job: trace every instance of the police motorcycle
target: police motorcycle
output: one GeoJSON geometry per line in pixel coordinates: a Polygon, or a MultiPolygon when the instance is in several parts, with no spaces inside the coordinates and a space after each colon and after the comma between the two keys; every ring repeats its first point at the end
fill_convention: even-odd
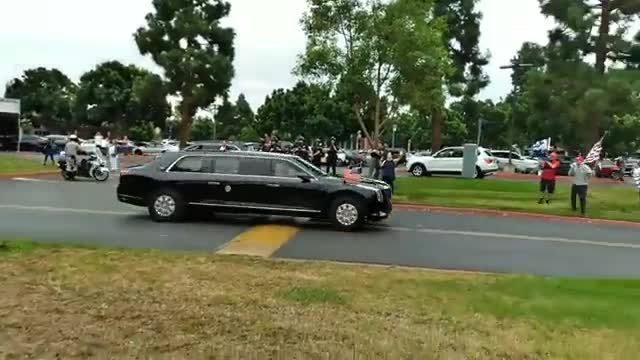
{"type": "Polygon", "coordinates": [[[92,178],[100,182],[106,181],[110,177],[110,172],[105,159],[101,154],[100,150],[96,146],[96,151],[88,153],[80,149],[77,157],[76,155],[76,164],[75,169],[69,169],[64,152],[61,151],[58,162],[58,166],[64,179],[68,181],[73,181],[77,177],[92,178]]]}

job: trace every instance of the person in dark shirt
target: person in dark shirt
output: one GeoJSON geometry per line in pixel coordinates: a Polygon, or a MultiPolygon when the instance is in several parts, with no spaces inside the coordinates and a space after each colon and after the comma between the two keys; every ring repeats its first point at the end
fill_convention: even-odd
{"type": "Polygon", "coordinates": [[[316,166],[316,167],[320,167],[322,162],[322,159],[324,155],[322,142],[318,139],[316,139],[315,146],[313,150],[312,160],[312,164],[316,166]]]}
{"type": "Polygon", "coordinates": [[[338,147],[335,143],[335,139],[336,138],[332,137],[327,152],[327,161],[326,172],[333,175],[334,176],[336,176],[336,170],[338,157],[337,155],[338,151],[338,147]]]}
{"type": "Polygon", "coordinates": [[[380,167],[381,176],[382,180],[390,186],[392,193],[394,190],[394,183],[396,175],[396,162],[393,158],[391,153],[388,151],[386,159],[382,163],[380,167]]]}

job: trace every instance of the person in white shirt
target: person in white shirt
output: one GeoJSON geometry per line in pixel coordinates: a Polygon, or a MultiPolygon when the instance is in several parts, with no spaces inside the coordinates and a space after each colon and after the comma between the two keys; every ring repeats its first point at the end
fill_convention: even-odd
{"type": "Polygon", "coordinates": [[[640,197],[640,162],[636,162],[635,166],[634,164],[634,169],[632,174],[634,181],[635,184],[638,190],[639,195],[640,197]]]}

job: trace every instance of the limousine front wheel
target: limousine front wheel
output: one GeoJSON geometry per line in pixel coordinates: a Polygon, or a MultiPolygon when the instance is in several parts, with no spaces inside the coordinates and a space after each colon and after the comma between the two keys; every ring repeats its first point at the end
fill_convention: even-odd
{"type": "Polygon", "coordinates": [[[164,189],[166,190],[159,190],[151,196],[148,207],[149,213],[153,220],[159,222],[179,221],[183,218],[185,211],[185,206],[180,194],[172,190],[164,189]]]}
{"type": "Polygon", "coordinates": [[[347,196],[341,197],[333,201],[330,211],[330,218],[333,224],[338,230],[347,231],[351,231],[359,228],[363,225],[365,216],[364,215],[364,208],[361,201],[355,197],[347,196]]]}

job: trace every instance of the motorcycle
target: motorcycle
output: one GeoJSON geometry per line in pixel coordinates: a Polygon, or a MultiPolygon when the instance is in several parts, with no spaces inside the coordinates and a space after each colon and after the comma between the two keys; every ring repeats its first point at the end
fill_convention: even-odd
{"type": "Polygon", "coordinates": [[[61,171],[61,174],[64,179],[68,181],[72,181],[77,177],[92,178],[100,182],[106,181],[110,177],[110,172],[104,159],[97,154],[93,153],[89,155],[88,159],[76,160],[76,169],[73,171],[69,170],[67,166],[67,162],[63,152],[62,152],[58,161],[58,166],[61,171]]]}

